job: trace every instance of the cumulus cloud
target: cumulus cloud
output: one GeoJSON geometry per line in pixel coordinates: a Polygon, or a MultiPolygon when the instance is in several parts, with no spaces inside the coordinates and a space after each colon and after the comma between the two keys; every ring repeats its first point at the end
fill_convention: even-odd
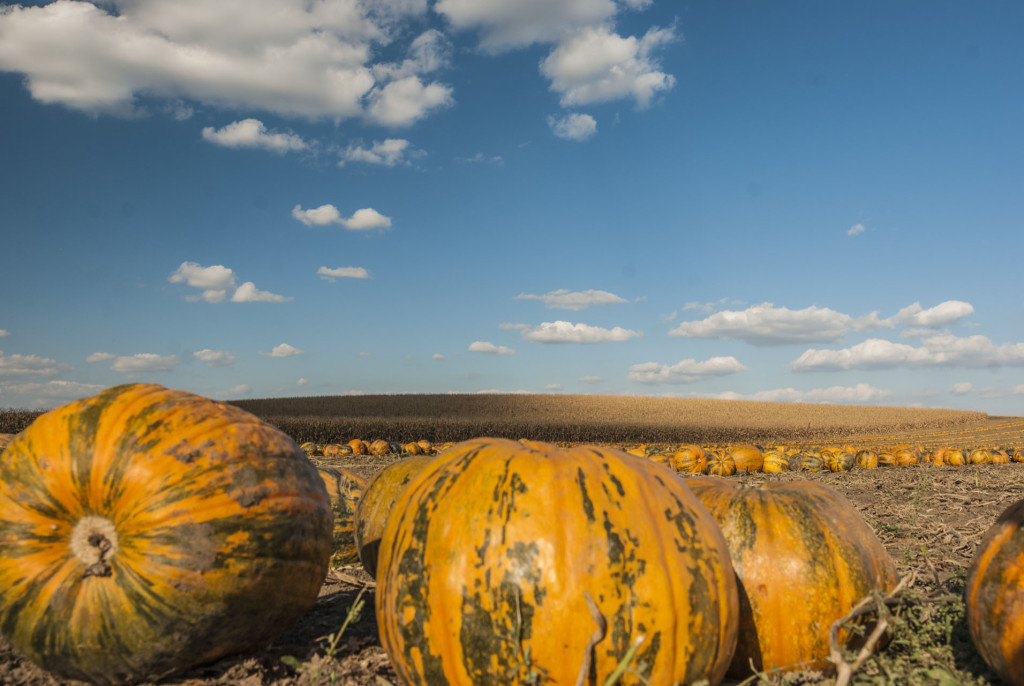
{"type": "Polygon", "coordinates": [[[231,298],[231,302],[241,303],[242,302],[269,302],[278,303],[291,301],[293,298],[280,295],[258,289],[253,282],[249,281],[242,284],[237,288],[231,298]]]}
{"type": "Polygon", "coordinates": [[[487,341],[474,341],[469,345],[468,350],[472,352],[478,352],[486,354],[499,355],[511,355],[515,354],[515,350],[504,346],[499,346],[487,341]]]}
{"type": "Polygon", "coordinates": [[[513,299],[526,300],[538,300],[543,302],[548,309],[561,309],[579,311],[594,305],[623,303],[628,301],[607,291],[590,289],[583,291],[570,291],[566,289],[559,289],[540,295],[521,293],[513,299]]]}
{"type": "Polygon", "coordinates": [[[278,358],[290,357],[300,355],[305,353],[305,351],[286,343],[282,343],[272,348],[269,353],[260,351],[261,355],[278,358]]]}
{"type": "Polygon", "coordinates": [[[110,368],[113,371],[133,374],[173,371],[177,368],[179,361],[175,355],[163,356],[153,353],[138,353],[131,356],[117,356],[110,368]]]}
{"type": "Polygon", "coordinates": [[[620,36],[612,31],[607,24],[585,27],[565,37],[540,65],[541,73],[551,81],[551,89],[561,95],[560,103],[567,107],[584,105],[631,97],[640,108],[647,107],[656,94],[669,90],[675,85],[675,77],[662,71],[653,53],[677,38],[672,28],[652,28],[641,38],[620,36]]]}
{"type": "Polygon", "coordinates": [[[391,227],[391,219],[370,208],[359,209],[349,218],[343,217],[338,209],[333,204],[327,204],[304,211],[298,203],[292,210],[292,216],[307,226],[326,226],[332,224],[337,224],[351,230],[358,230],[385,229],[391,227]]]}
{"type": "Polygon", "coordinates": [[[211,367],[219,367],[231,365],[238,357],[236,353],[225,351],[216,351],[209,349],[204,349],[199,351],[193,352],[192,356],[211,367]]]}
{"type": "Polygon", "coordinates": [[[683,322],[669,332],[671,336],[701,338],[738,339],[757,346],[785,345],[790,343],[820,341],[838,341],[853,329],[880,325],[877,315],[870,315],[859,320],[831,309],[813,306],[800,310],[793,310],[783,307],[776,308],[771,302],[752,306],[742,311],[724,310],[711,315],[702,320],[683,322]]]}
{"type": "Polygon", "coordinates": [[[726,376],[749,369],[732,356],[716,356],[704,361],[699,362],[691,358],[669,365],[652,362],[630,365],[628,372],[628,378],[633,381],[648,384],[688,384],[711,378],[726,376]]]}
{"type": "Polygon", "coordinates": [[[435,11],[445,16],[454,27],[461,29],[478,29],[482,32],[481,47],[491,53],[541,42],[555,42],[566,32],[605,22],[615,15],[617,8],[612,0],[519,0],[512,2],[505,0],[439,0],[434,7],[435,11]]]}
{"type": "Polygon", "coordinates": [[[209,142],[226,147],[235,148],[258,148],[280,153],[304,150],[308,148],[307,144],[300,136],[293,134],[286,134],[267,131],[263,123],[257,119],[249,118],[225,126],[220,129],[205,127],[202,131],[202,138],[209,142]]]}
{"type": "Polygon", "coordinates": [[[593,343],[615,341],[623,341],[636,337],[643,336],[642,332],[627,329],[617,326],[610,329],[559,320],[554,322],[546,322],[522,332],[523,338],[532,342],[549,343],[593,343]]]}
{"type": "Polygon", "coordinates": [[[89,355],[85,360],[90,363],[108,361],[116,359],[117,356],[115,354],[103,352],[96,352],[89,355]]]}
{"type": "Polygon", "coordinates": [[[446,359],[445,355],[437,353],[436,353],[432,355],[430,359],[436,361],[441,361],[446,359]]]}
{"type": "Polygon", "coordinates": [[[117,0],[107,3],[61,0],[39,7],[13,5],[0,12],[0,70],[22,73],[33,98],[92,112],[138,113],[151,97],[178,104],[192,102],[221,108],[263,110],[283,115],[340,120],[355,117],[386,125],[406,125],[451,99],[451,89],[437,82],[422,83],[417,75],[445,66],[444,39],[436,31],[419,35],[406,46],[393,45],[408,38],[404,25],[427,14],[426,0],[365,3],[339,0],[312,3],[301,0],[117,0]],[[407,53],[406,60],[393,64],[372,64],[380,46],[389,46],[389,53],[407,53]]]}
{"type": "Polygon", "coordinates": [[[350,162],[359,162],[390,167],[410,164],[410,159],[425,156],[425,152],[415,149],[409,140],[397,138],[388,138],[382,141],[374,141],[370,147],[364,147],[360,144],[350,144],[341,154],[340,166],[350,162]]]}
{"type": "Polygon", "coordinates": [[[865,230],[865,225],[859,223],[852,226],[846,233],[850,236],[854,236],[862,234],[865,230]]]}
{"type": "Polygon", "coordinates": [[[0,338],[6,337],[10,336],[10,334],[7,330],[3,329],[0,329],[0,338]]]}
{"type": "Polygon", "coordinates": [[[603,383],[607,380],[602,377],[594,375],[585,375],[577,379],[578,382],[588,384],[598,384],[603,383]]]}
{"type": "Polygon", "coordinates": [[[847,348],[835,350],[819,349],[809,349],[789,365],[795,371],[836,371],[856,369],[881,369],[901,367],[930,367],[939,366],[962,367],[1024,366],[1024,343],[1018,343],[997,345],[983,335],[959,337],[944,332],[922,339],[920,347],[881,339],[872,338],[847,348]]]}
{"type": "Polygon", "coordinates": [[[552,116],[548,118],[549,126],[557,137],[564,139],[583,142],[593,136],[597,131],[596,119],[587,114],[573,113],[560,118],[552,116]]]}
{"type": "Polygon", "coordinates": [[[326,280],[333,282],[338,278],[344,278],[367,279],[371,277],[365,268],[359,267],[344,267],[330,268],[323,266],[317,270],[317,274],[326,280]]]}
{"type": "Polygon", "coordinates": [[[892,319],[896,324],[919,327],[932,328],[952,324],[972,314],[974,309],[970,303],[954,300],[949,300],[926,310],[917,302],[901,309],[897,313],[892,319]]]}
{"type": "Polygon", "coordinates": [[[191,296],[187,299],[191,301],[202,299],[212,303],[224,301],[228,290],[235,287],[235,274],[231,269],[221,265],[213,265],[205,268],[197,263],[185,261],[169,276],[168,281],[172,283],[179,283],[183,282],[190,286],[204,290],[201,296],[191,296]]]}
{"type": "Polygon", "coordinates": [[[6,355],[0,350],[0,379],[7,380],[15,380],[54,376],[63,371],[71,370],[70,366],[57,362],[52,359],[41,357],[34,354],[23,355],[19,354],[6,355]]]}
{"type": "Polygon", "coordinates": [[[860,383],[853,386],[835,386],[806,390],[798,390],[791,387],[747,393],[727,392],[699,395],[702,397],[731,400],[740,400],[770,402],[786,402],[867,404],[887,398],[893,395],[892,391],[875,387],[865,383],[860,383]]]}
{"type": "Polygon", "coordinates": [[[971,382],[960,382],[951,387],[950,391],[956,395],[970,395],[987,399],[1011,397],[1012,396],[1024,395],[1024,384],[1019,384],[1009,387],[975,387],[971,382]]]}

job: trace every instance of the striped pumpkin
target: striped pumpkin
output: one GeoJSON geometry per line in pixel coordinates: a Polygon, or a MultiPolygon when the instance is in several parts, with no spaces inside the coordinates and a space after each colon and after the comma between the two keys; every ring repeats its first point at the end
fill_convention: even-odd
{"type": "Polygon", "coordinates": [[[28,658],[57,675],[104,684],[156,680],[228,654],[263,647],[294,623],[314,602],[326,572],[331,548],[331,513],[325,489],[312,464],[297,445],[283,433],[236,407],[150,383],[116,387],[45,413],[9,444],[0,459],[0,632],[28,658]]]}
{"type": "MultiPolygon", "coordinates": [[[[829,662],[829,626],[874,590],[890,591],[896,584],[896,570],[885,549],[866,522],[840,493],[820,482],[769,482],[756,486],[746,486],[737,481],[696,477],[685,482],[718,522],[728,544],[740,586],[740,637],[728,674],[740,679],[750,675],[751,663],[757,671],[812,669],[827,671],[835,667],[829,662]]],[[[853,632],[841,632],[838,639],[845,644],[857,635],[853,632]]]]}
{"type": "Polygon", "coordinates": [[[827,453],[823,453],[822,456],[825,467],[832,472],[846,472],[853,468],[855,464],[855,456],[844,450],[835,450],[827,453]]]}
{"type": "Polygon", "coordinates": [[[1017,447],[1009,448],[1006,449],[1010,456],[1011,462],[1018,463],[1024,462],[1024,449],[1017,447]]]}
{"type": "Polygon", "coordinates": [[[381,537],[387,518],[391,514],[400,495],[409,482],[433,459],[422,455],[402,459],[392,463],[375,474],[370,480],[356,510],[354,520],[355,543],[358,553],[358,560],[371,577],[376,577],[377,560],[381,537]]]}
{"type": "Polygon", "coordinates": [[[628,682],[672,683],[719,682],[725,673],[736,639],[738,600],[734,574],[718,527],[684,484],[647,459],[615,450],[587,446],[563,449],[544,443],[482,438],[461,443],[435,459],[415,477],[403,493],[383,533],[377,572],[376,611],[381,640],[403,684],[551,684],[603,683],[638,642],[629,666],[641,676],[627,675],[628,682]]]}
{"type": "Polygon", "coordinates": [[[986,533],[976,551],[967,575],[964,596],[967,624],[974,643],[987,664],[1009,685],[1024,686],[1024,562],[1024,500],[1019,500],[1004,510],[986,533]]]}
{"type": "Polygon", "coordinates": [[[737,470],[736,464],[730,452],[722,449],[711,450],[707,454],[707,466],[706,473],[711,475],[720,476],[731,476],[735,474],[737,470]]]}
{"type": "Polygon", "coordinates": [[[945,465],[956,466],[961,466],[967,464],[967,458],[963,451],[956,449],[947,449],[943,454],[943,462],[945,465]]]}
{"type": "Polygon", "coordinates": [[[821,472],[825,467],[820,454],[813,452],[800,452],[789,455],[789,467],[791,471],[821,472]]]}
{"type": "Polygon", "coordinates": [[[894,450],[893,457],[895,466],[906,466],[913,465],[918,463],[918,451],[912,448],[906,447],[894,450]]]}
{"type": "Polygon", "coordinates": [[[702,474],[707,472],[707,457],[706,453],[700,446],[685,444],[679,447],[673,455],[677,471],[684,474],[702,474]]]}
{"type": "Polygon", "coordinates": [[[788,458],[782,450],[776,448],[772,448],[763,452],[763,463],[762,470],[766,473],[779,473],[789,471],[789,463],[788,458]]]}
{"type": "Polygon", "coordinates": [[[992,456],[989,450],[981,448],[977,448],[970,451],[967,457],[967,462],[970,464],[990,464],[992,456]]]}
{"type": "Polygon", "coordinates": [[[895,465],[895,457],[893,452],[889,450],[883,450],[877,453],[879,467],[890,467],[895,465]]]}
{"type": "Polygon", "coordinates": [[[1005,450],[995,448],[990,450],[991,457],[990,462],[992,464],[1010,464],[1010,457],[1005,450]]]}
{"type": "Polygon", "coordinates": [[[354,565],[359,563],[359,557],[355,535],[355,513],[367,485],[366,479],[348,470],[334,467],[321,466],[317,468],[329,496],[333,518],[333,545],[330,566],[335,567],[354,565]]]}
{"type": "Polygon", "coordinates": [[[879,459],[878,455],[875,451],[867,449],[859,451],[855,456],[855,465],[860,468],[872,469],[879,467],[879,459]]]}

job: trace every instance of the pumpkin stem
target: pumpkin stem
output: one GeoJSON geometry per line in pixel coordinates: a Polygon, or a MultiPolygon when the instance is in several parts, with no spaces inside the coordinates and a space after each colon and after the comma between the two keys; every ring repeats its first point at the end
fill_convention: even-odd
{"type": "Polygon", "coordinates": [[[71,535],[70,546],[74,555],[87,567],[81,577],[97,576],[107,577],[112,575],[112,570],[109,560],[116,552],[118,545],[118,540],[115,528],[111,522],[105,518],[96,516],[88,516],[82,518],[76,525],[71,535]]]}

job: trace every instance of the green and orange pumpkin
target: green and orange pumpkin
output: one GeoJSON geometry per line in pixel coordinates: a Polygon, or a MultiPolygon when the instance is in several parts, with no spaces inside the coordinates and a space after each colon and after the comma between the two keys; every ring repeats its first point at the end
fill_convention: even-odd
{"type": "Polygon", "coordinates": [[[706,473],[715,476],[731,476],[735,474],[737,470],[737,466],[731,453],[725,449],[716,449],[708,452],[706,456],[707,462],[706,473]]]}
{"type": "Polygon", "coordinates": [[[422,470],[405,489],[383,531],[377,571],[376,610],[381,640],[401,681],[406,684],[521,684],[537,682],[602,684],[633,650],[628,683],[718,683],[726,671],[736,638],[738,603],[735,576],[718,526],[681,480],[646,459],[617,450],[586,446],[563,449],[545,443],[476,438],[453,447],[422,470]]]}
{"type": "Polygon", "coordinates": [[[700,446],[689,444],[682,444],[675,452],[673,456],[676,468],[679,473],[686,474],[702,474],[707,472],[707,455],[705,450],[700,446]]]}
{"type": "Polygon", "coordinates": [[[986,663],[1009,685],[1024,686],[1024,500],[1019,500],[1006,508],[988,530],[976,551],[967,575],[964,596],[967,624],[974,643],[986,663]]]}
{"type": "Polygon", "coordinates": [[[748,473],[762,471],[764,463],[764,456],[762,451],[758,446],[752,445],[737,445],[729,448],[728,451],[735,465],[737,472],[743,472],[748,473]]]}
{"type": "Polygon", "coordinates": [[[879,458],[878,453],[870,449],[866,449],[857,452],[855,456],[855,466],[868,469],[878,468],[879,464],[879,458]]]}
{"type": "Polygon", "coordinates": [[[335,467],[319,466],[318,472],[324,483],[330,501],[333,518],[333,545],[330,563],[332,567],[349,566],[359,564],[359,557],[355,534],[355,513],[367,485],[367,479],[349,470],[335,467]]]}
{"type": "Polygon", "coordinates": [[[360,563],[371,577],[376,577],[377,560],[381,537],[387,518],[393,511],[400,495],[409,482],[431,461],[431,457],[421,455],[405,458],[394,462],[377,472],[369,481],[358,504],[354,519],[354,539],[360,563]]]}
{"type": "MultiPolygon", "coordinates": [[[[885,592],[896,586],[896,568],[873,531],[841,493],[817,481],[769,482],[752,486],[729,480],[696,477],[685,482],[718,522],[727,541],[740,586],[740,638],[728,673],[740,679],[750,675],[752,665],[758,671],[814,669],[828,671],[834,667],[829,661],[829,631],[831,624],[847,614],[859,600],[877,590],[885,592]]],[[[842,644],[852,643],[859,634],[842,630],[838,637],[842,644]]]]}
{"type": "Polygon", "coordinates": [[[288,436],[237,407],[150,383],[115,387],[40,415],[0,456],[0,632],[29,659],[59,676],[102,684],[156,680],[225,655],[266,646],[310,608],[322,586],[331,552],[331,511],[324,485],[306,455],[288,436]]]}

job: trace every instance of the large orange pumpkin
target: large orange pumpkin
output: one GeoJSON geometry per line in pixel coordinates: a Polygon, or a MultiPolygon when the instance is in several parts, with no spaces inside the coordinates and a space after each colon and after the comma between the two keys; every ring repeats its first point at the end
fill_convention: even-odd
{"type": "Polygon", "coordinates": [[[762,470],[764,463],[764,455],[759,447],[752,445],[741,445],[731,447],[728,451],[733,460],[737,472],[757,472],[762,470]]]}
{"type": "Polygon", "coordinates": [[[351,471],[333,467],[321,466],[317,468],[329,496],[333,518],[333,546],[330,566],[335,567],[359,564],[359,557],[354,530],[356,509],[367,486],[367,480],[351,471]]]}
{"type": "Polygon", "coordinates": [[[1024,500],[1019,500],[1004,510],[986,533],[976,552],[967,576],[964,596],[969,630],[976,647],[989,666],[1009,685],[1024,686],[1024,500]]]}
{"type": "Polygon", "coordinates": [[[680,479],[645,458],[610,449],[587,446],[563,449],[544,443],[481,438],[463,442],[430,462],[405,489],[383,532],[377,571],[376,611],[381,640],[401,680],[405,684],[573,684],[582,671],[586,684],[602,684],[639,641],[629,665],[651,684],[720,682],[728,665],[736,637],[738,603],[735,578],[718,526],[680,479]]]}
{"type": "Polygon", "coordinates": [[[0,452],[2,452],[7,444],[14,438],[14,434],[4,433],[0,433],[0,452]]]}
{"type": "Polygon", "coordinates": [[[324,486],[305,454],[288,436],[237,407],[152,384],[134,384],[114,388],[45,413],[9,444],[0,460],[0,631],[28,658],[57,675],[102,684],[155,680],[231,653],[266,646],[312,606],[325,576],[331,547],[331,514],[324,486]]]}
{"type": "MultiPolygon", "coordinates": [[[[769,482],[756,486],[745,486],[733,480],[694,477],[685,482],[719,523],[730,549],[733,565],[740,583],[740,638],[729,673],[739,679],[750,674],[751,660],[758,671],[808,669],[829,670],[835,667],[828,662],[830,624],[847,614],[859,600],[876,589],[886,592],[896,585],[896,568],[872,530],[841,493],[819,482],[769,482]]],[[[848,641],[851,633],[840,633],[840,641],[848,641]]]]}
{"type": "Polygon", "coordinates": [[[381,537],[387,519],[404,489],[412,479],[417,474],[431,461],[431,457],[421,455],[402,459],[392,463],[378,472],[370,479],[356,510],[354,520],[355,543],[358,555],[358,559],[371,577],[376,577],[377,560],[381,537]]]}

